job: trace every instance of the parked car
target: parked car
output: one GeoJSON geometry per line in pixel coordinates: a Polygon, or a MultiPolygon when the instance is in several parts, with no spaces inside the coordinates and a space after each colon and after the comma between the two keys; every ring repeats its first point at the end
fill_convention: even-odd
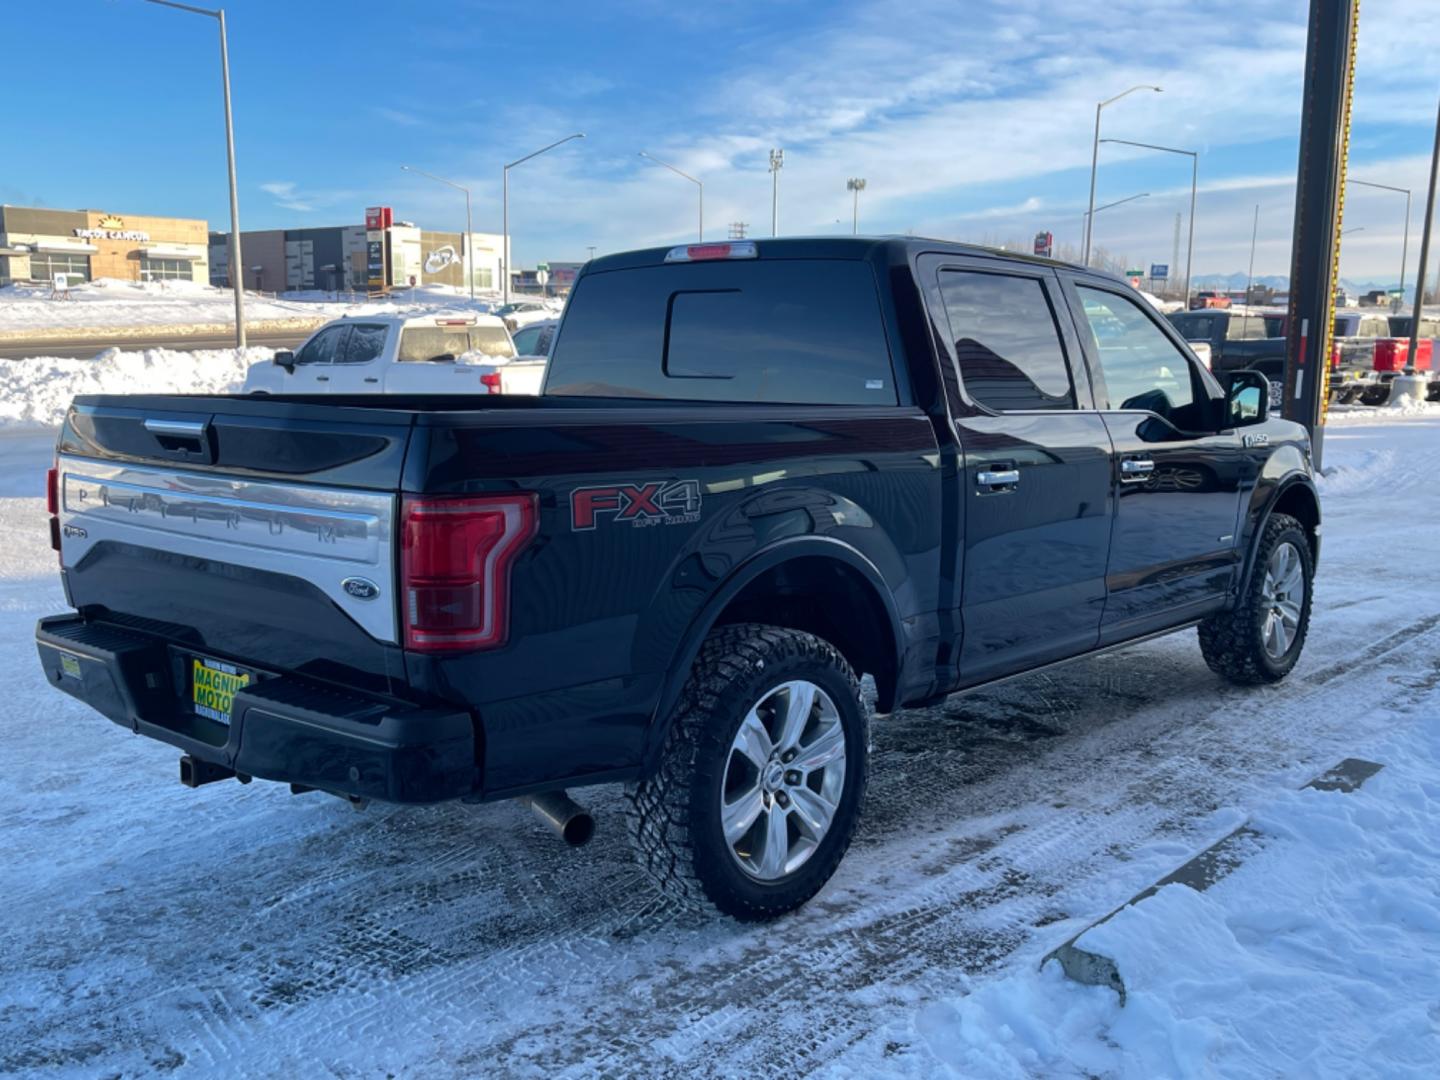
{"type": "Polygon", "coordinates": [[[497,361],[507,361],[517,354],[505,325],[495,316],[470,314],[442,315],[417,317],[387,316],[339,319],[317,330],[298,350],[279,350],[271,361],[250,366],[242,389],[249,394],[464,393],[493,393],[481,376],[494,373],[497,361]]]}
{"type": "MultiPolygon", "coordinates": [[[[1409,340],[1413,319],[1412,315],[1391,315],[1388,320],[1391,340],[1376,345],[1375,368],[1381,379],[1388,384],[1395,376],[1406,369],[1409,351],[1409,340]]],[[[1440,316],[1421,316],[1414,366],[1416,373],[1426,376],[1429,380],[1427,400],[1440,400],[1440,363],[1436,363],[1440,350],[1440,316]]]]}
{"type": "Polygon", "coordinates": [[[243,395],[83,395],[70,406],[49,480],[51,530],[71,611],[41,619],[36,636],[46,680],[126,728],[179,748],[184,782],[263,778],[360,802],[525,799],[574,841],[588,836],[589,819],[563,789],[624,782],[627,823],[641,864],[665,890],[745,919],[770,918],[805,903],[835,871],[855,832],[868,775],[871,713],[859,676],[873,676],[875,710],[882,714],[1154,635],[1198,626],[1200,652],[1212,669],[1238,684],[1276,683],[1293,668],[1306,638],[1321,520],[1304,427],[1270,416],[1262,375],[1240,371],[1216,381],[1173,328],[1120,279],[1056,262],[932,240],[829,237],[693,245],[604,256],[580,271],[541,395],[466,399],[408,396],[270,399],[243,395]]]}
{"type": "Polygon", "coordinates": [[[532,300],[511,302],[496,310],[495,315],[501,318],[508,329],[514,331],[537,322],[554,320],[560,307],[555,301],[532,300]]]}
{"type": "Polygon", "coordinates": [[[1389,397],[1389,387],[1379,379],[1376,369],[1377,344],[1391,335],[1391,322],[1384,314],[1358,311],[1340,311],[1334,317],[1330,382],[1330,399],[1340,404],[1349,404],[1358,401],[1369,405],[1382,404],[1389,397]]]}
{"type": "Polygon", "coordinates": [[[1269,380],[1272,407],[1278,408],[1283,389],[1286,342],[1282,332],[1276,333],[1283,325],[1283,315],[1254,312],[1238,313],[1226,310],[1210,309],[1173,313],[1167,316],[1172,324],[1191,345],[1208,344],[1210,369],[1220,375],[1244,369],[1259,371],[1269,380]]]}
{"type": "Polygon", "coordinates": [[[1229,309],[1233,302],[1228,293],[1219,291],[1198,291],[1189,298],[1189,309],[1194,310],[1217,309],[1223,310],[1229,309]]]}
{"type": "Polygon", "coordinates": [[[558,319],[551,318],[544,320],[530,323],[512,333],[512,338],[517,355],[524,357],[548,357],[559,323],[558,319]]]}

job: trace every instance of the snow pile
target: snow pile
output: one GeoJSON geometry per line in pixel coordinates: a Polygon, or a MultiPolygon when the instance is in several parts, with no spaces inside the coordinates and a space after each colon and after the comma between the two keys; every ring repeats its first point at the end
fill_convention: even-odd
{"type": "Polygon", "coordinates": [[[244,350],[228,349],[189,352],[158,349],[139,351],[105,350],[92,359],[41,357],[18,360],[0,360],[0,428],[51,427],[60,424],[73,397],[83,394],[194,393],[229,392],[240,389],[249,365],[271,360],[275,350],[251,346],[244,350]]]}
{"type": "Polygon", "coordinates": [[[1432,1077],[1440,1054],[1440,833],[1440,727],[1433,716],[1366,754],[1386,766],[1353,794],[1306,789],[1284,792],[1256,812],[1251,822],[1268,840],[1247,862],[1204,894],[1174,884],[1080,937],[1079,947],[1115,959],[1129,994],[1124,1008],[1111,990],[1070,983],[1053,960],[1043,972],[1018,974],[981,986],[967,998],[929,1006],[917,1017],[916,1028],[935,1057],[960,1075],[1014,1077],[1042,1075],[1266,1077],[1296,1075],[1432,1077]]]}

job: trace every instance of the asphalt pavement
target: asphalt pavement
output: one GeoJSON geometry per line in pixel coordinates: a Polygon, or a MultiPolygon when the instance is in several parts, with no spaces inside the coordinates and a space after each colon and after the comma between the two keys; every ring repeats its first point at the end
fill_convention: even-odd
{"type": "MultiPolygon", "coordinates": [[[[166,348],[186,351],[229,348],[235,345],[233,333],[218,335],[189,335],[163,334],[155,336],[128,336],[107,340],[47,341],[19,342],[7,341],[0,344],[0,359],[22,359],[39,356],[86,359],[114,346],[132,352],[150,348],[166,348]]],[[[248,345],[282,348],[294,347],[303,342],[314,330],[250,331],[247,340],[248,345]]]]}

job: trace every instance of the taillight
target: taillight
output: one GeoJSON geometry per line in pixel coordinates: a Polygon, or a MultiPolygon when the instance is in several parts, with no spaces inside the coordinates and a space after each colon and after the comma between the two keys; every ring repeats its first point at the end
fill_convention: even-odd
{"type": "Polygon", "coordinates": [[[52,466],[47,470],[46,487],[46,495],[47,511],[49,518],[49,531],[51,547],[58,553],[61,549],[60,527],[58,518],[59,508],[59,480],[58,467],[52,466]]]}
{"type": "Polygon", "coordinates": [[[485,373],[480,376],[481,383],[486,387],[487,393],[492,394],[502,394],[501,377],[498,373],[485,373]]]}
{"type": "Polygon", "coordinates": [[[719,243],[688,245],[681,246],[670,249],[665,256],[665,262],[679,262],[742,258],[757,258],[758,249],[754,241],[733,241],[726,243],[719,243]]]}
{"type": "Polygon", "coordinates": [[[538,525],[537,498],[533,493],[479,497],[405,499],[403,510],[401,565],[406,648],[430,652],[483,649],[503,645],[508,636],[510,575],[514,560],[534,536],[538,525]]]}

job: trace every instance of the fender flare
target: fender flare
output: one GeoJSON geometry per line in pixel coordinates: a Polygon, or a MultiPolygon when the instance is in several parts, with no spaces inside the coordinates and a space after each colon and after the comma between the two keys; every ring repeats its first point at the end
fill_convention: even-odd
{"type": "Polygon", "coordinates": [[[642,758],[641,776],[649,776],[658,765],[658,758],[671,724],[673,712],[702,644],[730,602],[747,586],[761,575],[784,563],[808,557],[819,557],[834,560],[859,573],[883,607],[889,624],[898,685],[899,666],[905,655],[903,624],[891,590],[873,562],[855,547],[835,538],[810,534],[786,538],[753,553],[735,567],[718,585],[691,621],[673,655],[646,736],[642,758]]]}
{"type": "MultiPolygon", "coordinates": [[[[1292,472],[1277,483],[1258,515],[1253,533],[1247,538],[1243,564],[1236,596],[1244,596],[1251,583],[1259,542],[1277,505],[1286,494],[1297,486],[1305,489],[1314,503],[1319,517],[1319,496],[1312,480],[1301,472],[1292,472]]],[[[1315,541],[1318,548],[1318,534],[1315,541]]]]}

